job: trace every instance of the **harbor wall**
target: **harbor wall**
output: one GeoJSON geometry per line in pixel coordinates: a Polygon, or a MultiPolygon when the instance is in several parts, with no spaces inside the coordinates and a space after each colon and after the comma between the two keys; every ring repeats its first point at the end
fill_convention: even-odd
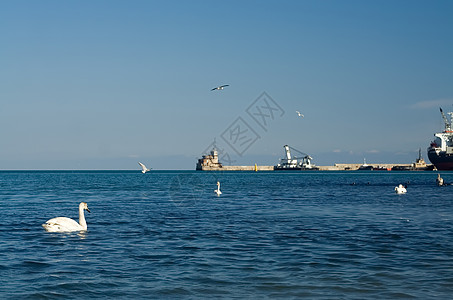
{"type": "MultiPolygon", "coordinates": [[[[219,168],[220,167],[203,167],[202,170],[205,171],[255,171],[255,167],[254,165],[252,166],[223,166],[219,168]]],[[[274,170],[274,166],[257,166],[257,171],[272,171],[274,170]]]]}
{"type": "MultiPolygon", "coordinates": [[[[379,163],[367,165],[361,164],[335,164],[332,166],[316,166],[312,169],[308,169],[306,170],[335,171],[345,171],[352,170],[350,171],[358,170],[362,167],[370,166],[375,170],[392,170],[393,168],[396,170],[434,170],[434,165],[427,165],[421,157],[421,153],[419,150],[419,157],[413,164],[395,164],[379,163]]],[[[215,147],[214,147],[210,154],[203,155],[201,159],[198,159],[196,166],[196,170],[209,171],[274,171],[274,166],[259,166],[255,165],[247,166],[229,166],[227,165],[223,166],[218,157],[218,152],[215,147]]],[[[287,151],[289,151],[289,146],[286,145],[287,151]]],[[[278,170],[282,170],[281,166],[278,170]]]]}
{"type": "MultiPolygon", "coordinates": [[[[332,166],[316,166],[320,169],[318,170],[331,171],[336,171],[353,170],[357,170],[364,164],[345,164],[337,163],[332,166]]],[[[409,167],[413,165],[411,164],[393,164],[383,163],[381,164],[369,164],[374,168],[387,169],[391,169],[396,166],[403,167],[409,167]]]]}
{"type": "MultiPolygon", "coordinates": [[[[331,166],[315,166],[321,171],[351,171],[358,170],[363,164],[335,164],[331,166]]],[[[206,171],[255,171],[255,166],[230,166],[226,165],[227,166],[216,167],[204,166],[199,170],[206,171]]],[[[399,167],[410,167],[414,164],[388,164],[384,163],[382,164],[370,164],[373,168],[377,168],[385,170],[385,169],[390,170],[394,167],[398,166],[399,167]]],[[[262,165],[257,167],[257,171],[273,171],[275,166],[266,166],[262,165]]]]}

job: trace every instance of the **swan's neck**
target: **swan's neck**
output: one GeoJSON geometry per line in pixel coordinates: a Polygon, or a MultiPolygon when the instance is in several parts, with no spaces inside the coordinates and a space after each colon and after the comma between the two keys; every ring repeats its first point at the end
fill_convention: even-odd
{"type": "Polygon", "coordinates": [[[84,208],[81,206],[79,206],[79,223],[85,230],[87,229],[87,225],[84,215],[84,208]]]}

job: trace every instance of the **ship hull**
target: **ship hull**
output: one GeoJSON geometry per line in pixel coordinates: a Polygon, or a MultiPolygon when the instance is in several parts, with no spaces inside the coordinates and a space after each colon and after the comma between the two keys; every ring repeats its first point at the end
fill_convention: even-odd
{"type": "Polygon", "coordinates": [[[299,166],[294,167],[284,166],[274,166],[274,170],[277,171],[301,171],[299,170],[305,171],[309,171],[314,170],[312,171],[320,170],[318,169],[320,168],[316,167],[307,168],[299,166]]]}
{"type": "Polygon", "coordinates": [[[449,155],[442,151],[438,153],[434,150],[428,150],[428,157],[432,164],[439,170],[453,170],[453,155],[449,155]]]}
{"type": "Polygon", "coordinates": [[[300,167],[282,167],[274,166],[274,170],[279,171],[287,171],[302,170],[302,168],[300,167]]]}

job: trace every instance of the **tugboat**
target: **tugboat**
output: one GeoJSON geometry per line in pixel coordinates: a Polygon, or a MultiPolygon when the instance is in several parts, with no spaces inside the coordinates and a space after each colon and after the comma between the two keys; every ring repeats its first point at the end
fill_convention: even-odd
{"type": "Polygon", "coordinates": [[[427,150],[428,157],[432,164],[439,170],[453,170],[453,128],[452,124],[453,118],[453,112],[448,112],[449,118],[448,120],[441,107],[440,110],[441,114],[444,121],[445,128],[443,132],[434,134],[435,138],[431,143],[427,150]]]}
{"type": "Polygon", "coordinates": [[[287,145],[284,145],[285,153],[285,158],[280,159],[280,163],[274,166],[274,170],[318,170],[319,168],[315,166],[315,165],[311,163],[312,157],[307,154],[302,152],[287,145]],[[300,154],[303,157],[292,156],[291,150],[300,154]]]}
{"type": "Polygon", "coordinates": [[[431,171],[434,169],[434,165],[427,165],[423,158],[422,157],[421,152],[421,148],[419,148],[419,153],[418,157],[415,162],[409,165],[397,165],[395,166],[390,170],[395,171],[431,171]]]}

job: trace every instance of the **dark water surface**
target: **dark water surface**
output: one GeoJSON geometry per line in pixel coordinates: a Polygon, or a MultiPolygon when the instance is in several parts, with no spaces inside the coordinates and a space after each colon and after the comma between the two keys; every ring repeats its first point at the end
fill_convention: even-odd
{"type": "MultiPolygon", "coordinates": [[[[437,172],[233,172],[228,173],[155,171],[144,174],[137,172],[22,172],[0,172],[0,299],[169,298],[173,299],[216,298],[258,299],[265,298],[350,299],[453,299],[453,186],[436,187],[437,172]],[[78,219],[77,207],[80,201],[87,202],[92,214],[86,214],[89,231],[72,233],[47,233],[40,225],[49,219],[60,215],[78,219]],[[408,182],[408,194],[396,195],[393,189],[397,184],[408,182]],[[213,193],[218,179],[221,183],[222,196],[218,197],[213,193]]],[[[453,182],[453,173],[442,173],[446,182],[453,182]]]]}

